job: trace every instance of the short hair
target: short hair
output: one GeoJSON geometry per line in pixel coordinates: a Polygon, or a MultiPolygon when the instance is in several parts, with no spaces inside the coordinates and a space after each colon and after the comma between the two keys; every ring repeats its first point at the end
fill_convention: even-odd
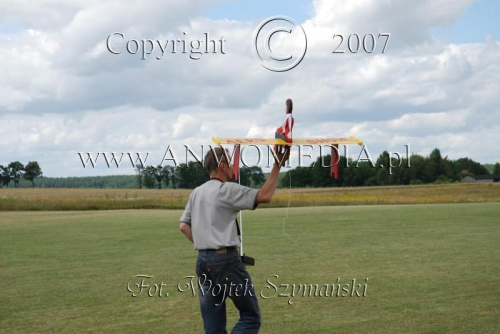
{"type": "Polygon", "coordinates": [[[286,101],[287,113],[292,113],[293,107],[293,103],[291,99],[287,99],[286,101]]]}
{"type": "Polygon", "coordinates": [[[214,147],[216,148],[211,148],[206,154],[204,160],[204,166],[208,173],[210,174],[213,172],[218,170],[220,163],[224,162],[225,163],[226,163],[228,167],[230,165],[229,160],[228,150],[221,147],[214,147]]]}

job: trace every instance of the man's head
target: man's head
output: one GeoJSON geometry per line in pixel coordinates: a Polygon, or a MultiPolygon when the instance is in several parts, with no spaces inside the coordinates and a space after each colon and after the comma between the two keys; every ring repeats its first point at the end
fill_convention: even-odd
{"type": "Polygon", "coordinates": [[[206,169],[211,177],[217,177],[226,181],[232,179],[232,166],[229,158],[229,154],[228,150],[221,147],[215,147],[207,152],[204,159],[204,165],[206,169]]]}
{"type": "Polygon", "coordinates": [[[293,107],[293,103],[291,99],[287,99],[286,102],[286,111],[287,115],[288,113],[292,113],[293,107]]]}

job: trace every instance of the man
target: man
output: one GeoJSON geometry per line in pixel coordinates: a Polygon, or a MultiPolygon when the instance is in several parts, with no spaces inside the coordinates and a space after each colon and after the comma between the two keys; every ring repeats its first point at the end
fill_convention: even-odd
{"type": "Polygon", "coordinates": [[[280,146],[277,155],[278,161],[274,165],[268,179],[260,190],[245,187],[233,182],[226,182],[232,179],[232,168],[227,150],[220,147],[214,149],[206,154],[204,164],[210,176],[210,180],[193,190],[189,197],[185,210],[180,220],[180,230],[191,241],[198,252],[196,271],[200,288],[199,295],[202,318],[204,323],[205,333],[226,333],[226,298],[230,297],[240,313],[240,318],[231,333],[258,333],[261,323],[260,311],[250,276],[241,260],[237,249],[240,245],[239,231],[237,225],[236,216],[239,211],[245,209],[254,210],[259,203],[270,203],[276,188],[280,169],[289,158],[290,147],[280,146]]]}

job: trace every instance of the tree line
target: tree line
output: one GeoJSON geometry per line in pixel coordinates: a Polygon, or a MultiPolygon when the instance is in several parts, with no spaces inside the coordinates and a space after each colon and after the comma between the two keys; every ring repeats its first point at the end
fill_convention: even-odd
{"type": "MultiPolygon", "coordinates": [[[[137,166],[135,167],[137,182],[140,188],[155,188],[159,189],[166,188],[171,188],[175,189],[179,188],[190,189],[194,188],[209,180],[209,176],[205,168],[198,162],[193,161],[186,163],[181,163],[178,167],[168,166],[149,166],[145,167],[137,166]]],[[[247,186],[259,187],[266,181],[265,176],[261,168],[257,166],[250,167],[240,167],[240,184],[247,186]]]]}
{"type": "MultiPolygon", "coordinates": [[[[331,157],[327,156],[321,157],[307,167],[298,167],[291,169],[284,168],[280,178],[279,187],[285,188],[292,187],[370,186],[439,183],[456,182],[467,176],[494,174],[500,174],[500,162],[493,165],[483,165],[468,158],[462,158],[455,160],[450,160],[446,157],[442,157],[441,152],[436,148],[426,157],[414,154],[410,156],[410,163],[405,159],[401,159],[401,165],[388,174],[387,168],[380,168],[380,165],[388,166],[389,152],[383,152],[373,164],[367,161],[356,162],[341,156],[339,160],[339,178],[335,179],[330,176],[330,168],[325,166],[329,166],[331,157]]],[[[209,179],[209,175],[199,162],[193,161],[175,166],[136,166],[134,175],[120,175],[58,178],[42,177],[42,171],[37,161],[31,161],[25,166],[17,160],[6,166],[0,165],[0,186],[9,187],[10,183],[17,187],[72,188],[144,188],[153,189],[176,188],[192,189],[204,183],[209,179]]],[[[257,188],[263,185],[267,178],[260,167],[240,167],[240,184],[257,188]]]]}
{"type": "Polygon", "coordinates": [[[42,175],[42,171],[37,161],[30,161],[25,165],[18,161],[9,163],[7,166],[0,165],[0,181],[2,187],[9,187],[9,185],[12,181],[14,183],[14,187],[18,187],[20,181],[24,179],[31,182],[32,187],[35,187],[34,179],[42,175]]]}
{"type": "MultiPolygon", "coordinates": [[[[281,178],[280,187],[320,187],[343,186],[367,186],[400,185],[458,182],[465,176],[488,175],[490,171],[484,166],[468,158],[462,158],[455,160],[450,160],[446,157],[442,157],[440,151],[436,147],[427,158],[416,154],[411,155],[409,159],[401,159],[401,165],[389,173],[386,167],[382,168],[379,166],[388,166],[389,154],[386,150],[379,156],[374,164],[368,161],[360,161],[359,163],[341,156],[339,160],[339,176],[337,180],[330,176],[330,169],[322,166],[330,164],[331,156],[324,156],[322,162],[320,157],[308,167],[299,167],[287,172],[285,177],[281,178]]],[[[496,163],[493,167],[493,174],[500,174],[500,163],[496,163]]]]}
{"type": "MultiPolygon", "coordinates": [[[[138,187],[137,181],[135,175],[107,175],[105,176],[93,176],[71,177],[42,177],[37,179],[35,187],[38,188],[87,188],[110,189],[137,189],[138,187]]],[[[31,187],[31,184],[25,180],[21,180],[18,186],[19,188],[24,187],[31,187]]]]}

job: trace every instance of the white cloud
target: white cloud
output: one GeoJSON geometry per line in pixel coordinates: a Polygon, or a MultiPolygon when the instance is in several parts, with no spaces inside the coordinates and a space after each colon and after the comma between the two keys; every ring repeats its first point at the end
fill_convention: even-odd
{"type": "Polygon", "coordinates": [[[182,139],[188,137],[195,136],[199,135],[200,124],[200,120],[198,120],[192,116],[188,114],[180,114],[173,126],[172,138],[177,139],[182,139]]]}
{"type": "MultiPolygon", "coordinates": [[[[180,2],[137,2],[126,6],[121,2],[75,1],[71,2],[41,1],[29,6],[10,1],[0,4],[0,19],[26,25],[27,29],[14,34],[0,35],[0,104],[1,162],[39,160],[46,175],[89,175],[90,170],[83,170],[76,156],[76,151],[149,151],[160,159],[167,145],[209,145],[211,136],[272,136],[284,117],[284,100],[289,97],[294,100],[295,136],[356,135],[365,141],[374,155],[385,150],[397,150],[409,142],[416,153],[427,154],[436,146],[452,158],[468,156],[481,162],[496,162],[494,142],[498,132],[500,77],[500,42],[490,39],[480,44],[442,44],[428,34],[431,27],[449,24],[461,16],[471,1],[359,1],[314,1],[315,15],[303,24],[311,44],[303,62],[290,72],[276,73],[264,70],[254,58],[251,49],[251,39],[258,22],[214,21],[202,17],[207,4],[198,1],[180,2]],[[161,60],[152,59],[141,60],[139,55],[112,55],[104,48],[107,35],[119,30],[129,38],[173,39],[183,35],[199,36],[208,31],[215,40],[223,36],[226,41],[226,54],[205,54],[198,60],[189,59],[189,54],[168,54],[161,60]],[[385,54],[331,54],[334,44],[331,35],[336,34],[392,32],[391,38],[385,54]],[[45,18],[35,14],[45,12],[45,18]]],[[[102,169],[99,173],[119,172],[102,169]]]]}
{"type": "Polygon", "coordinates": [[[432,0],[410,1],[396,1],[384,0],[380,1],[360,0],[356,1],[328,0],[314,0],[315,17],[311,21],[312,25],[322,28],[330,28],[332,32],[347,34],[356,33],[360,34],[387,32],[392,33],[393,46],[410,46],[430,40],[429,28],[435,26],[442,26],[450,24],[458,18],[474,0],[432,0]]]}

